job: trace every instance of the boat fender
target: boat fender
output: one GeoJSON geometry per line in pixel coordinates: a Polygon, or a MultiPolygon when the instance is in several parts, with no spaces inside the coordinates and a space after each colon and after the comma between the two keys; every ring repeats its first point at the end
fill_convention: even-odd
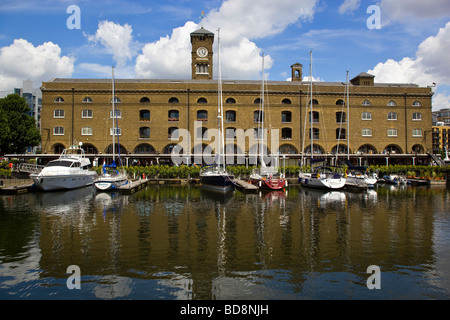
{"type": "Polygon", "coordinates": [[[287,188],[288,184],[288,181],[286,179],[285,181],[285,185],[287,188]]]}

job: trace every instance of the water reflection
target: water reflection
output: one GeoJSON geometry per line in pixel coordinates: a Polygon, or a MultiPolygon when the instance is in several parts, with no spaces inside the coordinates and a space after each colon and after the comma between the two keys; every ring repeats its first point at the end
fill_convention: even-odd
{"type": "Polygon", "coordinates": [[[237,191],[226,196],[206,193],[198,187],[158,186],[148,187],[132,195],[116,193],[97,193],[94,189],[86,188],[67,193],[42,193],[0,197],[0,232],[0,298],[22,298],[175,299],[280,299],[429,298],[448,298],[449,294],[449,262],[450,219],[447,208],[450,203],[448,190],[429,188],[381,188],[355,193],[344,191],[325,192],[293,186],[284,191],[244,194],[237,191]],[[68,290],[65,285],[67,265],[77,264],[82,272],[82,289],[79,293],[68,290]],[[381,267],[383,274],[383,290],[377,292],[366,289],[367,267],[375,264],[381,267]]]}

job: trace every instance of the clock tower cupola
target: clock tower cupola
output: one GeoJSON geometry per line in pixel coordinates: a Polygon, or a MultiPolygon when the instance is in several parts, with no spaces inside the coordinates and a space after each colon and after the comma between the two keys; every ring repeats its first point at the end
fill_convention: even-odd
{"type": "Polygon", "coordinates": [[[214,33],[207,30],[202,27],[200,30],[195,31],[190,34],[192,47],[192,79],[206,79],[211,80],[213,77],[213,51],[214,33]]]}

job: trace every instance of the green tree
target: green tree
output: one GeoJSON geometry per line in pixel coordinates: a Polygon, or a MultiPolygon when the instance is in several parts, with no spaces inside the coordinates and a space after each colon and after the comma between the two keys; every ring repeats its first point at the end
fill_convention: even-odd
{"type": "Polygon", "coordinates": [[[32,147],[36,146],[40,143],[41,137],[39,130],[36,126],[35,119],[26,113],[30,111],[25,99],[16,94],[10,94],[7,97],[0,99],[0,154],[11,153],[24,153],[27,147],[32,147]]]}

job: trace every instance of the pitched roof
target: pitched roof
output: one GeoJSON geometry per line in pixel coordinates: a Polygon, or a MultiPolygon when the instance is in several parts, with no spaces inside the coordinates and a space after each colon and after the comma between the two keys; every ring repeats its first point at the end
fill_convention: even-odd
{"type": "Polygon", "coordinates": [[[202,29],[199,29],[191,33],[191,35],[214,35],[214,33],[207,30],[202,27],[200,28],[202,29]]]}

